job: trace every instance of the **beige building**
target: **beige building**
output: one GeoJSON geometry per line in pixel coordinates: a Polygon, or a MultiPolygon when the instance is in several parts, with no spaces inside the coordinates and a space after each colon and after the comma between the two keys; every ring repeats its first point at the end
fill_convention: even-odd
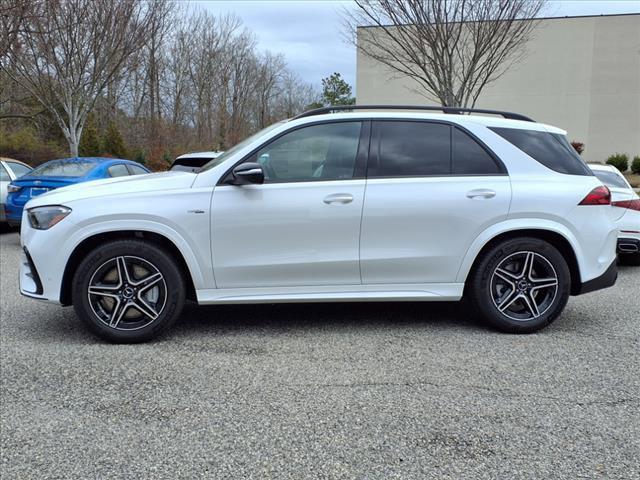
{"type": "MultiPolygon", "coordinates": [[[[534,37],[527,45],[527,52],[522,61],[482,92],[476,107],[506,110],[522,113],[542,122],[558,126],[567,130],[569,139],[583,142],[586,148],[583,157],[590,162],[603,162],[610,154],[618,152],[640,156],[640,14],[554,18],[542,19],[534,33],[534,37]]],[[[439,104],[415,92],[415,82],[407,77],[398,79],[384,66],[359,52],[357,62],[357,104],[439,104]]]]}

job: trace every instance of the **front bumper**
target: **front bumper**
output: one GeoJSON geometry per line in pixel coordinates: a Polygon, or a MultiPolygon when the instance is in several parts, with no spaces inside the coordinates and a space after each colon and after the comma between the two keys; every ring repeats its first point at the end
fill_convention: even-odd
{"type": "Polygon", "coordinates": [[[574,294],[579,295],[610,287],[614,285],[617,279],[618,272],[617,269],[617,263],[615,259],[614,260],[604,273],[598,277],[585,282],[581,283],[579,290],[574,294]]]}
{"type": "Polygon", "coordinates": [[[26,296],[39,298],[43,292],[43,286],[40,277],[33,261],[26,247],[23,247],[23,251],[20,258],[19,281],[21,295],[22,294],[26,296]]]}
{"type": "Polygon", "coordinates": [[[36,230],[31,227],[24,211],[21,224],[20,239],[23,250],[20,261],[19,282],[20,293],[31,298],[52,302],[59,304],[62,279],[69,253],[65,241],[71,236],[69,230],[72,225],[65,221],[48,230],[36,230]]]}

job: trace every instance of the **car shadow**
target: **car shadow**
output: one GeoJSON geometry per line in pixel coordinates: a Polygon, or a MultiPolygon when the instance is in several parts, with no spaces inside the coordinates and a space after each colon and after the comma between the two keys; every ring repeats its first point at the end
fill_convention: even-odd
{"type": "Polygon", "coordinates": [[[9,226],[8,224],[4,223],[0,223],[0,234],[20,233],[19,232],[19,227],[9,226]]]}
{"type": "Polygon", "coordinates": [[[189,303],[169,336],[203,334],[224,335],[254,330],[264,333],[274,333],[315,330],[347,330],[360,329],[365,330],[385,328],[426,328],[439,330],[456,329],[474,330],[486,332],[489,328],[480,322],[464,302],[341,302],[337,303],[315,303],[200,306],[189,303]]]}

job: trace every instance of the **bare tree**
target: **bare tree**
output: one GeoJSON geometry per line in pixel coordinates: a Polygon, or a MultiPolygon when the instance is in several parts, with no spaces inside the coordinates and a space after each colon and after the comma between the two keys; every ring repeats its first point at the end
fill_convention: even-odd
{"type": "MultiPolygon", "coordinates": [[[[39,8],[40,19],[25,18],[7,56],[3,57],[0,72],[0,118],[14,118],[18,121],[3,124],[1,128],[11,132],[20,131],[29,122],[38,130],[38,137],[58,143],[57,125],[62,129],[72,152],[82,133],[88,113],[92,113],[99,135],[106,125],[121,132],[131,154],[153,168],[165,168],[167,157],[187,149],[225,149],[272,122],[296,115],[320,97],[316,87],[305,82],[288,68],[284,56],[267,51],[259,51],[255,36],[232,14],[215,15],[204,9],[191,7],[168,0],[24,0],[39,8]],[[47,36],[36,33],[42,25],[53,33],[47,36]]],[[[0,7],[4,8],[6,2],[17,2],[21,0],[0,0],[0,7]]]]}
{"type": "Polygon", "coordinates": [[[309,106],[319,101],[320,96],[320,92],[312,85],[303,81],[297,74],[288,70],[283,73],[282,84],[278,97],[274,100],[274,114],[276,118],[289,118],[309,108],[309,106]]]}
{"type": "Polygon", "coordinates": [[[355,0],[354,10],[345,11],[344,19],[350,39],[362,53],[388,67],[393,74],[412,78],[417,84],[416,91],[428,98],[436,98],[445,106],[465,107],[474,105],[484,87],[498,78],[523,55],[525,45],[536,25],[535,17],[542,11],[546,0],[355,0]]]}
{"type": "Polygon", "coordinates": [[[42,2],[40,14],[27,19],[27,33],[18,35],[16,42],[9,48],[8,56],[0,64],[10,77],[33,95],[53,116],[68,142],[71,155],[77,157],[80,138],[85,121],[96,101],[116,75],[122,72],[128,58],[145,45],[151,21],[154,17],[154,2],[144,3],[133,0],[72,0],[56,1],[42,2]]]}
{"type": "Polygon", "coordinates": [[[25,20],[33,13],[35,0],[0,0],[0,57],[4,57],[15,42],[20,32],[24,27],[25,20]]]}
{"type": "Polygon", "coordinates": [[[257,59],[257,73],[256,84],[258,113],[258,127],[263,128],[272,122],[271,113],[274,100],[278,97],[282,84],[282,78],[286,70],[286,64],[283,54],[275,55],[270,52],[266,52],[262,58],[257,59]]]}

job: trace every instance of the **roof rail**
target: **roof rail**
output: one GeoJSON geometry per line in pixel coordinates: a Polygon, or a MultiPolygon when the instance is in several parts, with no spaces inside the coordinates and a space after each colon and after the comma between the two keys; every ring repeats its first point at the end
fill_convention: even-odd
{"type": "Polygon", "coordinates": [[[318,115],[343,111],[364,110],[408,110],[431,111],[440,111],[447,114],[479,113],[484,114],[499,115],[506,119],[526,121],[531,123],[536,121],[524,115],[516,113],[496,110],[454,107],[436,106],[395,105],[337,105],[313,109],[302,113],[293,118],[292,120],[318,115]]]}

